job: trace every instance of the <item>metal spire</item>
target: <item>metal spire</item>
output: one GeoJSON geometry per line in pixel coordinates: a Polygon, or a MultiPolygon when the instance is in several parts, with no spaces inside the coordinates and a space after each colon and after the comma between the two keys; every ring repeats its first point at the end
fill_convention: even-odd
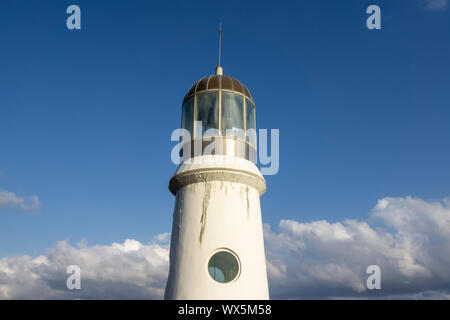
{"type": "Polygon", "coordinates": [[[219,26],[219,32],[218,49],[218,65],[216,68],[216,75],[221,75],[223,74],[223,70],[221,66],[221,60],[220,62],[221,56],[221,39],[222,27],[222,23],[220,23],[219,26]]]}

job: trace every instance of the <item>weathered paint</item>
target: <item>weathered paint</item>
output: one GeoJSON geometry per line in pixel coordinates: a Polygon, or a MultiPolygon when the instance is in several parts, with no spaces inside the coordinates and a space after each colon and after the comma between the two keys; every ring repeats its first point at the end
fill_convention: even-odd
{"type": "Polygon", "coordinates": [[[201,228],[199,238],[200,244],[202,241],[202,239],[204,231],[206,224],[207,213],[209,202],[209,201],[211,194],[211,190],[212,184],[210,183],[205,182],[205,193],[203,199],[202,213],[201,220],[201,228]]]}

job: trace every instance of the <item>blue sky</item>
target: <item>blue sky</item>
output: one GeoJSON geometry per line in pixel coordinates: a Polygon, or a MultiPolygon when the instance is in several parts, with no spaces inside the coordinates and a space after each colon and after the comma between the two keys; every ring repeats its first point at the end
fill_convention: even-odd
{"type": "Polygon", "coordinates": [[[131,238],[147,244],[156,235],[170,230],[174,200],[168,189],[168,182],[176,167],[170,161],[170,134],[180,123],[182,98],[191,85],[201,77],[214,72],[217,58],[217,23],[223,22],[223,42],[222,61],[224,73],[240,79],[250,90],[256,102],[257,128],[280,128],[280,172],[267,178],[268,192],[261,198],[263,221],[276,230],[281,218],[299,221],[364,219],[380,198],[410,196],[431,200],[448,197],[450,188],[450,110],[450,15],[447,7],[431,9],[428,1],[311,1],[275,3],[271,1],[167,1],[155,3],[147,1],[105,1],[7,0],[0,3],[0,167],[0,189],[24,198],[36,195],[40,202],[39,208],[31,212],[12,206],[0,207],[0,257],[27,254],[36,256],[62,239],[74,244],[84,238],[91,244],[106,244],[131,238]],[[66,27],[66,7],[71,4],[80,5],[82,13],[82,31],[69,31],[66,27]],[[378,3],[382,13],[382,30],[366,29],[366,7],[378,3]]]}

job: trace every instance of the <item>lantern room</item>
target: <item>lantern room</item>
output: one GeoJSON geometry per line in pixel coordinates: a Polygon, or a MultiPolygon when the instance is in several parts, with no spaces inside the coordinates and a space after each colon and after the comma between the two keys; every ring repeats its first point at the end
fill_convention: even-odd
{"type": "Polygon", "coordinates": [[[192,138],[192,141],[217,139],[222,141],[224,147],[223,154],[232,155],[249,159],[249,153],[256,153],[256,138],[255,105],[252,97],[247,87],[238,80],[229,76],[220,74],[217,74],[204,77],[194,84],[190,89],[183,100],[182,111],[182,128],[188,130],[192,138]],[[241,146],[247,150],[244,152],[234,152],[234,145],[241,146]]]}

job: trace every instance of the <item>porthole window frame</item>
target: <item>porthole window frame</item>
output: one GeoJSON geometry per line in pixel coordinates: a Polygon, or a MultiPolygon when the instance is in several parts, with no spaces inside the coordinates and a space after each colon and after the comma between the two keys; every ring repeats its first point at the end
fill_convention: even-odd
{"type": "Polygon", "coordinates": [[[240,259],[238,255],[233,251],[227,248],[223,247],[215,250],[210,254],[206,260],[205,266],[205,270],[208,278],[214,283],[220,285],[225,285],[223,286],[229,285],[237,281],[239,278],[242,272],[242,264],[240,259]],[[212,257],[219,252],[226,252],[230,254],[236,259],[238,266],[238,272],[234,278],[230,281],[226,282],[220,282],[214,279],[211,275],[209,271],[209,263],[212,257]]]}

